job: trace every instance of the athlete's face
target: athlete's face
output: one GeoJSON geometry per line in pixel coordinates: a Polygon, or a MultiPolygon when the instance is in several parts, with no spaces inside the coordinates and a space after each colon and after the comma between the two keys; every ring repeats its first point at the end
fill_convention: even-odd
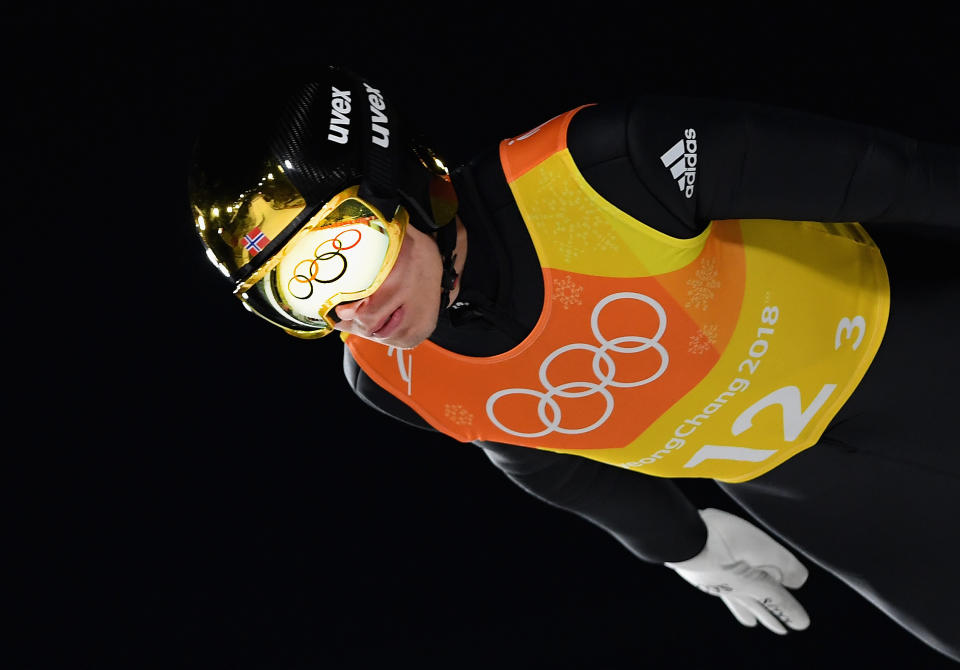
{"type": "Polygon", "coordinates": [[[415,347],[431,335],[436,327],[441,295],[442,262],[436,243],[430,236],[408,225],[396,262],[381,286],[371,295],[359,301],[341,304],[334,308],[340,320],[335,329],[403,349],[415,347]]]}

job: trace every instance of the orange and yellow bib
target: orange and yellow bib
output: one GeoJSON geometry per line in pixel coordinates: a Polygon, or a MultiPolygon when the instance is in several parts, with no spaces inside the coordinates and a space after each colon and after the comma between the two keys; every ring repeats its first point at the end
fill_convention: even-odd
{"type": "Polygon", "coordinates": [[[500,145],[502,166],[539,256],[544,278],[544,308],[535,328],[521,344],[506,353],[486,358],[461,356],[426,342],[407,352],[352,336],[345,342],[364,371],[438,430],[460,441],[485,440],[571,453],[658,477],[705,477],[734,483],[758,477],[814,443],[858,385],[880,346],[889,313],[889,283],[880,251],[859,224],[748,220],[715,221],[695,239],[676,239],[650,228],[608,203],[585,182],[566,147],[566,131],[575,109],[500,145]]]}

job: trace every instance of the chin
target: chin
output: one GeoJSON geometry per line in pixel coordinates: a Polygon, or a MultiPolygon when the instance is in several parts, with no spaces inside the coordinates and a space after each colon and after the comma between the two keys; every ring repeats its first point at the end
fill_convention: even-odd
{"type": "Polygon", "coordinates": [[[386,344],[404,350],[413,349],[427,339],[433,332],[436,329],[437,321],[435,317],[428,327],[420,328],[414,331],[409,332],[397,335],[389,341],[385,341],[386,344]]]}
{"type": "Polygon", "coordinates": [[[406,350],[413,349],[427,339],[429,335],[417,336],[409,336],[398,338],[394,341],[386,341],[384,343],[402,350],[406,350]]]}

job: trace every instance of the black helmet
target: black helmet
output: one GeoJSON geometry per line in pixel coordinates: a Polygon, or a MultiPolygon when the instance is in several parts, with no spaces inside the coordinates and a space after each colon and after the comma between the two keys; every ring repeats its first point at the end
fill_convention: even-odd
{"type": "Polygon", "coordinates": [[[249,309],[292,334],[309,338],[330,334],[336,317],[331,307],[341,302],[360,299],[375,291],[393,266],[408,223],[429,234],[439,231],[438,240],[444,260],[444,291],[451,286],[456,200],[444,162],[413,134],[378,86],[340,67],[294,68],[229,92],[213,110],[196,144],[189,181],[189,197],[194,223],[211,261],[234,283],[234,292],[249,309]]]}

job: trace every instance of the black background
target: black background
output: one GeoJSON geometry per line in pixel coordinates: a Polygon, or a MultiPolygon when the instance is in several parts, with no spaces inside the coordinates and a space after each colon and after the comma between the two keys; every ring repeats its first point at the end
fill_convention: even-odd
{"type": "MultiPolygon", "coordinates": [[[[476,448],[395,424],[355,400],[341,376],[339,341],[295,341],[243,311],[195,238],[186,205],[185,182],[193,130],[210,90],[252,68],[301,61],[343,63],[380,82],[433,136],[451,164],[577,105],[636,92],[718,97],[774,103],[889,128],[923,139],[960,142],[955,103],[958,57],[956,21],[909,5],[847,12],[808,5],[802,10],[588,3],[527,9],[451,3],[426,5],[316,2],[310,5],[31,5],[11,12],[6,23],[9,198],[6,213],[9,456],[10,553],[20,560],[11,575],[15,624],[6,631],[24,650],[15,668],[368,668],[412,663],[420,667],[588,668],[867,667],[905,662],[916,668],[955,668],[815,565],[799,597],[813,618],[810,630],[783,638],[738,624],[719,601],[699,593],[663,567],[641,563],[598,528],[532,498],[505,479],[476,448]]],[[[683,484],[697,504],[736,509],[710,483],[683,484]]],[[[267,81],[235,88],[237,103],[254,105],[270,88],[267,81]]]]}

